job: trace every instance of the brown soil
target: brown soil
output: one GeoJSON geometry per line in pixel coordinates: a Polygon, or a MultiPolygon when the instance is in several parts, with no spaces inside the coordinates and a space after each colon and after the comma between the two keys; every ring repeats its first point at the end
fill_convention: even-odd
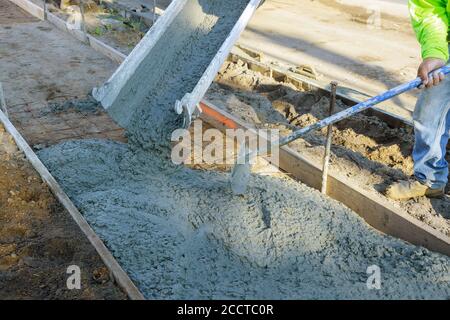
{"type": "MultiPolygon", "coordinates": [[[[384,197],[383,193],[387,185],[398,179],[407,179],[413,172],[413,162],[411,156],[414,137],[412,128],[407,126],[393,128],[376,117],[360,114],[337,124],[333,130],[333,144],[330,170],[350,177],[355,184],[373,192],[375,196],[384,197]]],[[[329,100],[314,93],[300,91],[288,84],[279,82],[247,69],[243,62],[225,64],[208,94],[208,99],[217,105],[226,109],[248,122],[261,127],[273,127],[282,129],[282,134],[289,134],[294,127],[303,127],[327,116],[329,107],[329,100]]],[[[447,195],[441,199],[419,198],[404,202],[390,201],[395,205],[400,207],[413,216],[445,234],[450,236],[450,196],[447,188],[447,195]]],[[[289,145],[316,163],[322,163],[326,129],[323,129],[289,145]]],[[[342,102],[338,101],[337,111],[347,108],[342,102]]],[[[447,158],[450,162],[450,152],[447,158]]]]}
{"type": "Polygon", "coordinates": [[[10,135],[0,125],[0,299],[126,299],[126,295],[115,285],[110,277],[109,272],[94,249],[65,210],[54,197],[48,188],[24,157],[22,153],[18,151],[10,135]],[[81,273],[81,290],[68,290],[66,284],[68,275],[66,271],[70,265],[76,265],[80,267],[81,273]]]}

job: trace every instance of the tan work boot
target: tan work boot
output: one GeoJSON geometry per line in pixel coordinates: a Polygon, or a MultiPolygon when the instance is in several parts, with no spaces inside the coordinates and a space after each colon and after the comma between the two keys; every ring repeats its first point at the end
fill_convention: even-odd
{"type": "Polygon", "coordinates": [[[387,188],[386,192],[386,196],[394,200],[407,200],[412,198],[426,196],[432,198],[439,197],[444,195],[444,188],[436,189],[432,189],[416,180],[411,181],[400,181],[391,185],[391,186],[387,188]]]}

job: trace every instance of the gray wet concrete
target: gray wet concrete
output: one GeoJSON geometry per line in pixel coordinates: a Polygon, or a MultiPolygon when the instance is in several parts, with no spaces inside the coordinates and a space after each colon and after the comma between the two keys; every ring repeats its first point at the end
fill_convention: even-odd
{"type": "Polygon", "coordinates": [[[228,175],[223,173],[195,171],[182,167],[171,166],[158,152],[135,152],[126,145],[99,140],[85,140],[65,143],[40,152],[39,155],[120,263],[148,298],[192,299],[231,298],[260,299],[360,299],[370,298],[389,299],[428,298],[445,299],[450,297],[450,259],[377,232],[352,211],[340,204],[303,185],[290,180],[257,176],[252,177],[248,194],[242,197],[233,195],[228,184],[228,175]],[[371,265],[378,265],[381,269],[382,290],[368,290],[366,286],[366,270],[371,265]]]}

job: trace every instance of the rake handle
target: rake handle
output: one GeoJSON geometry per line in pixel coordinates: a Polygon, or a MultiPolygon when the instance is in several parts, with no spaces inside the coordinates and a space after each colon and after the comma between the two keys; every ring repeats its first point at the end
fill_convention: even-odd
{"type": "MultiPolygon", "coordinates": [[[[296,131],[281,139],[277,142],[274,142],[271,147],[282,146],[287,144],[313,131],[321,129],[328,126],[366,110],[380,103],[418,87],[422,84],[422,80],[419,77],[414,80],[391,89],[379,95],[358,104],[350,108],[344,110],[329,117],[319,121],[314,124],[296,131]]],[[[438,72],[446,75],[450,73],[450,64],[443,67],[432,72],[438,72]]]]}

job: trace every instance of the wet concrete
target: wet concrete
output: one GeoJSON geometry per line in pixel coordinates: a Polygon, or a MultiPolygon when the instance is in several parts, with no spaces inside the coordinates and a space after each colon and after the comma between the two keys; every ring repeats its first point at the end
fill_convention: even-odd
{"type": "Polygon", "coordinates": [[[169,166],[158,151],[135,152],[126,145],[102,140],[85,140],[64,143],[40,152],[39,155],[114,255],[148,298],[192,299],[231,298],[262,299],[358,299],[371,298],[384,299],[431,298],[444,299],[450,297],[450,259],[446,257],[381,234],[370,227],[356,214],[342,205],[301,184],[288,179],[252,176],[248,194],[242,197],[234,196],[229,187],[227,173],[196,171],[182,167],[169,166]],[[366,269],[372,264],[381,267],[382,290],[368,290],[366,269]]]}

